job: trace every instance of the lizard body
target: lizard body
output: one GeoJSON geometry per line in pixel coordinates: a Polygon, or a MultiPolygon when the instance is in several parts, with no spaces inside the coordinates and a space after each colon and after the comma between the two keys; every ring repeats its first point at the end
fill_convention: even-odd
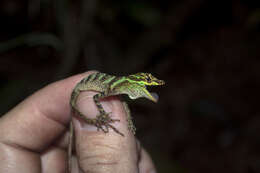
{"type": "MultiPolygon", "coordinates": [[[[146,86],[159,85],[163,85],[164,81],[158,79],[153,76],[149,73],[138,73],[126,76],[115,76],[104,73],[97,72],[90,75],[82,79],[75,87],[72,92],[70,102],[71,109],[73,113],[75,113],[87,123],[96,126],[99,131],[100,129],[105,133],[109,132],[109,128],[113,129],[117,133],[123,136],[125,136],[111,124],[120,120],[116,119],[112,119],[106,111],[103,108],[100,102],[100,99],[110,96],[124,94],[128,95],[130,99],[135,99],[143,97],[153,101],[157,103],[157,97],[154,93],[150,93],[146,88],[146,86]],[[95,91],[100,92],[92,97],[98,109],[99,113],[96,118],[92,119],[85,117],[84,114],[79,111],[76,104],[77,99],[81,91],[95,91]]],[[[71,170],[72,143],[73,134],[73,130],[72,123],[70,123],[70,135],[68,151],[69,163],[69,173],[71,170]]],[[[127,114],[128,128],[135,134],[135,128],[132,122],[130,111],[125,101],[123,104],[127,114]]]]}

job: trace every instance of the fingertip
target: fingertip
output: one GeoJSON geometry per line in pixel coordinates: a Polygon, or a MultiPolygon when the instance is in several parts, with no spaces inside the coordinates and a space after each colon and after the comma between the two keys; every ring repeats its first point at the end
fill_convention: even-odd
{"type": "Polygon", "coordinates": [[[153,162],[150,156],[144,148],[141,148],[140,156],[141,160],[140,158],[139,166],[140,172],[155,173],[157,172],[153,162]]]}

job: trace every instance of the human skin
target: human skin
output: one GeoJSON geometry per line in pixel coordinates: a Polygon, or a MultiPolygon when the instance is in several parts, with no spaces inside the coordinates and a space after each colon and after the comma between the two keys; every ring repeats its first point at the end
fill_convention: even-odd
{"type": "MultiPolygon", "coordinates": [[[[51,84],[38,91],[19,104],[3,116],[0,120],[0,172],[11,173],[61,173],[65,172],[67,165],[68,127],[71,118],[69,102],[71,92],[76,83],[94,71],[90,71],[51,84]]],[[[155,169],[149,156],[141,146],[132,133],[128,130],[126,118],[126,113],[121,102],[117,97],[109,97],[101,102],[106,112],[111,112],[112,118],[121,120],[113,124],[117,129],[125,135],[124,138],[111,130],[106,134],[101,131],[97,131],[96,127],[84,123],[77,117],[73,116],[73,122],[75,130],[75,150],[76,156],[74,155],[73,159],[72,172],[75,173],[81,172],[92,173],[155,173],[155,169]]],[[[98,112],[92,98],[95,92],[86,91],[80,94],[77,104],[82,113],[90,118],[94,118],[98,112]]]]}

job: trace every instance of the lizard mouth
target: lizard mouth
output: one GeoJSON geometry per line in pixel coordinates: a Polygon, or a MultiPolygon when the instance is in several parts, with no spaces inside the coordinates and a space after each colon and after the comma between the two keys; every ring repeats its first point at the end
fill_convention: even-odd
{"type": "Polygon", "coordinates": [[[147,98],[153,101],[153,102],[157,102],[159,98],[159,97],[157,93],[148,91],[146,87],[145,91],[146,95],[146,99],[147,98]]]}
{"type": "Polygon", "coordinates": [[[159,95],[155,92],[151,92],[147,90],[149,89],[145,88],[146,92],[145,91],[146,95],[146,99],[147,98],[154,102],[158,102],[159,98],[159,95]]]}

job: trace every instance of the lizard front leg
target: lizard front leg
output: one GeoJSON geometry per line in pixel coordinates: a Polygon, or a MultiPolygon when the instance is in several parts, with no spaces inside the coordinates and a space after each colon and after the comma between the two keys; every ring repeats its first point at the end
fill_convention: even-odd
{"type": "Polygon", "coordinates": [[[91,124],[95,125],[98,129],[98,130],[100,129],[105,133],[109,132],[109,127],[111,128],[117,133],[123,136],[125,136],[115,128],[111,123],[118,121],[121,121],[118,119],[112,119],[109,115],[109,113],[105,112],[105,111],[99,100],[107,96],[106,95],[104,92],[102,92],[93,96],[93,99],[98,109],[100,114],[96,116],[96,118],[95,119],[91,119],[92,123],[91,124]]]}
{"type": "Polygon", "coordinates": [[[118,121],[121,121],[117,119],[112,119],[109,115],[109,113],[105,112],[99,100],[107,96],[104,92],[102,92],[93,96],[93,99],[98,109],[99,113],[96,117],[97,118],[90,119],[92,118],[87,118],[84,114],[79,111],[76,105],[76,101],[80,91],[76,90],[72,93],[71,105],[73,113],[74,112],[88,124],[90,124],[95,126],[99,129],[97,130],[101,129],[104,133],[106,133],[110,130],[107,129],[111,128],[117,133],[123,136],[125,136],[115,128],[111,123],[118,121]]]}
{"type": "Polygon", "coordinates": [[[131,132],[135,135],[136,129],[136,127],[134,125],[130,111],[130,110],[127,103],[124,101],[123,104],[124,108],[126,112],[127,116],[128,127],[131,132]]]}

